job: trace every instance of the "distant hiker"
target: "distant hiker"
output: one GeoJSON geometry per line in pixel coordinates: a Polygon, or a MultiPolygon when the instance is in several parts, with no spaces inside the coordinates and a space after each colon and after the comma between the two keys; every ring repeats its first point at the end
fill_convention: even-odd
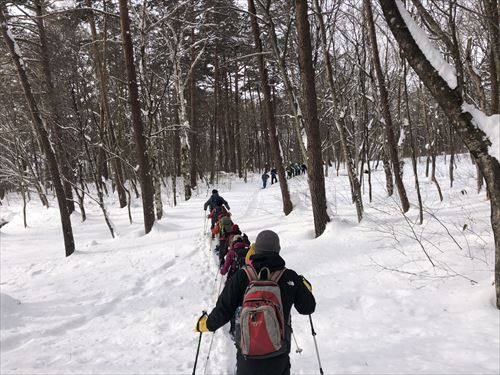
{"type": "Polygon", "coordinates": [[[211,229],[213,229],[215,225],[216,220],[217,222],[219,212],[215,212],[215,214],[212,214],[213,210],[218,207],[221,207],[230,210],[230,208],[227,202],[228,201],[225,201],[223,197],[219,196],[218,192],[215,188],[214,190],[213,188],[211,197],[205,202],[204,206],[204,210],[206,211],[208,206],[210,213],[212,221],[211,224],[211,229]]]}
{"type": "Polygon", "coordinates": [[[264,172],[263,176],[262,174],[263,187],[265,190],[267,183],[268,178],[269,180],[269,174],[266,173],[268,172],[264,172]]]}
{"type": "Polygon", "coordinates": [[[294,174],[295,176],[299,176],[301,173],[301,169],[298,163],[295,163],[293,167],[294,169],[294,174]]]}
{"type": "Polygon", "coordinates": [[[250,246],[250,244],[245,241],[241,235],[235,235],[230,241],[223,265],[220,270],[221,275],[227,274],[227,281],[235,274],[237,270],[241,269],[245,264],[245,259],[250,246]]]}
{"type": "Polygon", "coordinates": [[[226,215],[219,215],[220,218],[212,230],[212,235],[214,236],[218,234],[219,243],[216,248],[214,252],[218,253],[219,259],[219,263],[222,265],[227,251],[227,247],[229,238],[231,234],[233,223],[230,217],[226,215]]]}
{"type": "Polygon", "coordinates": [[[316,304],[309,282],[294,271],[285,268],[285,261],[279,255],[280,247],[279,236],[274,232],[267,229],[258,234],[254,245],[255,253],[252,257],[252,266],[246,266],[236,272],[228,281],[219,297],[215,307],[209,315],[204,315],[198,319],[196,330],[200,332],[214,331],[226,324],[231,318],[236,313],[237,375],[289,375],[291,366],[289,357],[292,330],[290,316],[292,304],[300,314],[308,315],[314,312],[316,304]]]}
{"type": "Polygon", "coordinates": [[[294,170],[291,164],[286,168],[287,175],[287,179],[289,179],[293,177],[294,170]]]}
{"type": "Polygon", "coordinates": [[[274,184],[272,183],[277,182],[277,172],[276,168],[272,168],[274,169],[271,169],[270,174],[271,172],[271,184],[274,184]]]}
{"type": "Polygon", "coordinates": [[[301,167],[302,174],[306,174],[307,168],[308,167],[304,164],[302,164],[301,167]]]}
{"type": "MultiPolygon", "coordinates": [[[[233,223],[227,237],[227,248],[229,251],[230,246],[233,241],[233,238],[238,235],[242,236],[240,235],[242,235],[241,229],[240,231],[238,224],[235,224],[233,223]]],[[[227,252],[226,253],[227,255],[227,252]]]]}
{"type": "MultiPolygon", "coordinates": [[[[226,216],[231,216],[230,212],[226,210],[226,208],[222,205],[218,206],[216,206],[210,213],[208,216],[212,221],[212,225],[215,226],[215,224],[221,217],[226,216]]],[[[212,232],[212,238],[215,238],[215,236],[212,232]]],[[[213,227],[211,227],[211,230],[213,230],[213,227]]]]}

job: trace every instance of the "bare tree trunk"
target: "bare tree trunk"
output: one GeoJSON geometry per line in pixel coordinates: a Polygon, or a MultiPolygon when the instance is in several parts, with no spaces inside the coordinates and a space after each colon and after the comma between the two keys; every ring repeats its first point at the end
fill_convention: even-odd
{"type": "MultiPolygon", "coordinates": [[[[228,162],[228,171],[232,172],[236,172],[236,159],[235,148],[234,125],[233,116],[234,110],[232,100],[231,90],[232,84],[231,79],[231,75],[228,69],[225,69],[225,82],[224,87],[226,107],[227,109],[225,113],[227,128],[228,144],[228,148],[226,151],[228,162]]],[[[224,62],[227,64],[227,61],[224,62]]]]}
{"type": "Polygon", "coordinates": [[[443,197],[439,183],[436,177],[436,159],[435,142],[434,131],[429,124],[429,120],[427,111],[424,104],[423,89],[419,89],[420,93],[422,94],[422,98],[420,99],[421,105],[421,110],[422,116],[424,120],[426,129],[426,133],[428,134],[428,152],[430,153],[431,169],[431,180],[436,186],[440,200],[443,201],[443,197]]]}
{"type": "Polygon", "coordinates": [[[402,172],[400,168],[400,164],[394,132],[394,129],[389,104],[388,94],[385,83],[385,80],[380,62],[379,53],[371,3],[371,0],[364,0],[364,6],[370,39],[372,55],[372,59],[377,79],[380,98],[381,111],[385,122],[384,126],[387,142],[387,146],[389,149],[395,181],[398,191],[402,207],[402,211],[405,212],[409,211],[410,206],[402,178],[402,172]]]}
{"type": "Polygon", "coordinates": [[[264,104],[261,96],[261,92],[259,88],[257,88],[258,107],[260,118],[260,124],[261,136],[259,140],[260,144],[259,162],[257,166],[259,170],[264,167],[269,159],[270,145],[269,131],[268,127],[265,110],[265,104],[264,104]]]}
{"type": "Polygon", "coordinates": [[[326,225],[330,220],[327,211],[325,185],[323,170],[323,164],[321,148],[321,142],[317,112],[317,105],[315,81],[315,77],[312,59],[312,50],[307,0],[295,0],[296,24],[298,41],[300,73],[304,97],[304,115],[307,138],[308,170],[308,180],[311,196],[316,237],[320,236],[324,232],[326,225]]]}
{"type": "MultiPolygon", "coordinates": [[[[96,69],[96,75],[99,82],[101,94],[101,104],[102,114],[101,121],[103,125],[102,130],[103,143],[107,144],[111,153],[110,158],[119,200],[120,208],[126,207],[127,203],[126,190],[124,184],[123,168],[122,163],[118,154],[119,150],[109,107],[108,90],[107,81],[108,83],[108,77],[106,65],[106,43],[107,37],[105,28],[103,32],[104,45],[103,50],[103,56],[102,61],[98,46],[99,40],[97,33],[93,12],[88,17],[89,24],[93,41],[92,45],[96,69]]],[[[105,149],[101,147],[101,159],[106,157],[105,149]]],[[[92,8],[92,0],[86,0],[86,5],[92,8]]],[[[100,175],[102,173],[100,167],[98,167],[100,175]]],[[[99,163],[105,163],[105,160],[99,163]]]]}
{"type": "Polygon", "coordinates": [[[153,178],[154,184],[154,194],[155,200],[156,216],[157,220],[161,220],[163,216],[163,206],[161,196],[161,184],[160,180],[161,176],[158,175],[153,178]]]}
{"type": "Polygon", "coordinates": [[[84,177],[83,166],[81,162],[79,160],[78,165],[78,182],[80,185],[80,190],[77,188],[75,188],[75,194],[77,194],[80,211],[82,219],[81,218],[82,222],[86,222],[86,213],[84,204],[85,192],[85,186],[84,177]]]}
{"type": "Polygon", "coordinates": [[[483,131],[477,126],[473,124],[471,114],[463,110],[464,101],[458,90],[451,89],[426,58],[415,42],[405,23],[397,6],[392,0],[379,0],[386,20],[395,38],[410,64],[444,111],[469,150],[477,160],[486,181],[491,203],[491,222],[494,235],[495,247],[495,269],[496,305],[500,310],[500,162],[488,153],[488,147],[492,145],[483,131]]]}
{"type": "Polygon", "coordinates": [[[143,208],[145,233],[149,233],[155,221],[154,204],[154,193],[149,158],[141,115],[141,110],[140,106],[136,72],[134,62],[133,47],[130,28],[127,0],[119,0],[120,10],[120,22],[125,64],[127,73],[128,87],[134,133],[139,170],[143,208]]]}
{"type": "Polygon", "coordinates": [[[52,77],[52,73],[50,68],[49,49],[45,29],[42,4],[41,0],[35,0],[36,20],[40,42],[40,50],[42,69],[44,76],[44,80],[47,90],[47,103],[49,112],[46,121],[53,133],[54,147],[56,156],[63,178],[63,186],[67,202],[67,206],[69,214],[73,212],[75,208],[74,204],[71,184],[74,180],[69,162],[64,147],[64,136],[61,127],[61,118],[59,112],[56,93],[52,77]]]}
{"type": "Polygon", "coordinates": [[[413,135],[412,118],[411,120],[410,107],[408,94],[407,79],[406,81],[407,73],[407,68],[406,63],[407,62],[403,61],[404,77],[404,93],[406,104],[406,112],[408,123],[408,128],[410,141],[411,151],[412,166],[413,170],[415,183],[415,187],[417,194],[418,201],[419,207],[419,220],[420,224],[423,224],[423,207],[420,189],[418,175],[418,171],[416,151],[415,139],[413,135]]]}
{"type": "MultiPolygon", "coordinates": [[[[198,131],[197,104],[197,89],[196,85],[197,81],[197,70],[195,65],[196,57],[196,52],[195,48],[191,48],[191,62],[192,68],[191,75],[189,79],[190,119],[191,130],[189,134],[190,136],[190,177],[191,179],[190,184],[192,189],[196,188],[197,184],[198,156],[198,137],[197,133],[198,131]]],[[[191,42],[193,46],[195,42],[195,37],[194,28],[191,29],[191,42]]]]}
{"type": "Polygon", "coordinates": [[[92,157],[89,149],[87,140],[84,133],[84,128],[82,125],[80,132],[80,137],[84,147],[91,172],[95,184],[98,197],[97,202],[102,211],[105,222],[110,232],[112,237],[115,238],[115,234],[114,229],[104,202],[104,196],[102,188],[104,184],[101,185],[99,182],[100,177],[96,167],[95,169],[93,164],[92,157]]]}
{"type": "Polygon", "coordinates": [[[346,165],[351,187],[352,201],[355,203],[356,207],[358,222],[362,221],[363,213],[363,207],[360,184],[356,172],[355,164],[347,141],[345,117],[343,114],[339,115],[338,112],[339,110],[336,90],[333,75],[333,71],[327,44],[326,31],[323,18],[318,0],[314,0],[314,6],[320,30],[322,46],[330,89],[330,96],[333,103],[334,117],[334,121],[339,133],[340,141],[346,163],[346,165]]]}
{"type": "Polygon", "coordinates": [[[241,134],[241,128],[239,111],[240,111],[239,83],[239,70],[237,65],[235,76],[235,91],[234,95],[235,101],[235,132],[236,132],[235,136],[237,159],[237,167],[239,179],[243,177],[242,154],[241,139],[242,135],[241,134]]]}
{"type": "Polygon", "coordinates": [[[454,167],[455,151],[454,136],[454,132],[452,127],[450,127],[449,134],[449,140],[450,144],[449,149],[450,156],[449,171],[450,187],[453,187],[454,177],[454,167]]]}
{"type": "Polygon", "coordinates": [[[250,21],[254,37],[255,49],[257,53],[257,61],[259,68],[261,84],[264,98],[264,107],[269,133],[269,141],[274,163],[277,170],[283,205],[283,212],[287,216],[293,209],[285,173],[279,142],[276,131],[276,120],[271,95],[268,77],[268,72],[265,66],[264,58],[262,52],[262,43],[260,35],[260,31],[256,15],[255,5],[253,0],[248,0],[248,10],[250,14],[250,21]]]}
{"type": "Polygon", "coordinates": [[[220,70],[220,77],[219,98],[222,110],[219,113],[219,122],[220,138],[221,138],[223,147],[221,148],[219,154],[221,155],[223,170],[228,173],[230,168],[229,163],[229,151],[230,147],[229,143],[229,125],[228,116],[229,108],[228,97],[226,89],[227,68],[225,66],[225,62],[226,60],[223,52],[222,57],[222,67],[220,70]]]}
{"type": "Polygon", "coordinates": [[[20,147],[18,143],[17,139],[15,139],[15,158],[14,163],[17,170],[18,177],[19,183],[19,191],[20,191],[23,203],[22,209],[23,215],[23,222],[24,228],[27,228],[27,214],[26,210],[27,204],[27,190],[26,185],[24,179],[24,171],[23,164],[24,164],[22,159],[20,147]]]}
{"type": "Polygon", "coordinates": [[[214,103],[213,107],[214,109],[214,113],[213,118],[210,124],[210,145],[209,149],[210,159],[209,158],[210,166],[210,184],[214,184],[216,164],[216,153],[217,131],[217,127],[219,112],[218,108],[219,102],[218,87],[219,83],[218,54],[218,46],[216,41],[215,46],[214,59],[215,57],[214,66],[214,85],[213,90],[214,94],[213,97],[214,103]]]}
{"type": "Polygon", "coordinates": [[[171,178],[172,182],[172,186],[173,202],[174,208],[177,204],[177,177],[175,172],[173,172],[171,178]]]}
{"type": "Polygon", "coordinates": [[[489,47],[490,51],[489,56],[489,64],[491,92],[490,114],[496,114],[500,113],[500,92],[499,94],[500,86],[500,36],[499,17],[499,5],[497,0],[483,0],[488,31],[489,33],[489,47]]]}
{"type": "Polygon", "coordinates": [[[32,119],[33,125],[40,139],[43,150],[45,154],[58,201],[64,240],[66,256],[70,256],[75,249],[70,216],[66,203],[66,195],[61,180],[56,158],[46,130],[44,126],[27,76],[22,58],[18,53],[19,49],[15,42],[11,37],[10,29],[8,29],[7,22],[2,6],[0,6],[0,25],[4,41],[8,50],[9,50],[19,78],[32,119]]]}
{"type": "Polygon", "coordinates": [[[389,197],[393,195],[394,191],[393,178],[390,161],[389,154],[386,143],[385,145],[384,143],[381,150],[381,156],[382,156],[384,172],[386,177],[386,187],[387,193],[389,197]]]}
{"type": "MultiPolygon", "coordinates": [[[[181,173],[183,178],[184,192],[184,196],[186,201],[190,199],[192,194],[191,190],[190,163],[190,148],[188,140],[188,134],[190,127],[187,116],[186,105],[183,88],[177,86],[177,93],[179,100],[179,105],[178,107],[180,124],[179,128],[180,150],[180,163],[181,173]]],[[[181,77],[177,78],[181,80],[181,77]]]]}
{"type": "MultiPolygon", "coordinates": [[[[304,121],[299,101],[297,97],[286,68],[285,59],[286,55],[282,53],[278,45],[278,37],[277,37],[274,23],[268,7],[264,7],[262,2],[258,0],[258,3],[266,14],[269,32],[269,37],[273,53],[278,67],[278,71],[281,77],[282,78],[290,109],[294,117],[294,126],[298,144],[300,148],[304,162],[307,162],[307,152],[303,141],[304,131],[304,121]]],[[[291,22],[289,22],[289,27],[291,27],[291,22]]]]}

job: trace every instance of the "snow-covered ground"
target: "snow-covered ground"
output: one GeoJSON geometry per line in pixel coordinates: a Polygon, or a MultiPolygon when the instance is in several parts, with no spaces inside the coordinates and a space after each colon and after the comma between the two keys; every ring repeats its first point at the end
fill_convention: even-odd
{"type": "MultiPolygon", "coordinates": [[[[448,188],[447,167],[441,159],[438,174],[445,200],[440,203],[435,185],[421,176],[421,188],[426,211],[424,225],[417,225],[418,210],[414,204],[406,217],[400,213],[396,198],[386,198],[384,175],[381,167],[373,175],[374,192],[372,204],[364,194],[365,218],[361,224],[357,223],[355,209],[350,201],[349,184],[344,170],[338,178],[332,168],[326,181],[327,197],[333,220],[320,238],[315,239],[306,176],[296,177],[288,181],[295,210],[286,218],[282,212],[279,186],[260,189],[260,176],[251,176],[247,184],[237,180],[222,179],[218,187],[223,197],[230,203],[234,219],[253,241],[260,230],[270,228],[280,235],[287,266],[306,276],[312,283],[318,309],[313,316],[322,363],[326,374],[498,374],[500,370],[500,316],[494,305],[493,267],[494,255],[489,206],[484,193],[476,194],[473,168],[468,157],[462,156],[456,170],[454,188],[448,188]]],[[[113,197],[108,200],[111,216],[118,233],[117,239],[111,238],[98,208],[87,199],[88,220],[82,224],[78,213],[72,216],[77,252],[65,259],[57,208],[44,209],[35,199],[28,206],[28,229],[23,228],[20,198],[11,194],[0,208],[2,217],[11,221],[0,229],[1,352],[0,373],[8,374],[191,374],[199,335],[193,331],[197,316],[214,305],[220,283],[208,238],[204,233],[204,214],[202,207],[209,189],[205,188],[196,197],[175,207],[166,207],[164,219],[156,223],[152,232],[144,237],[139,199],[133,205],[133,225],[128,224],[127,209],[118,209],[113,197]]],[[[197,374],[233,374],[235,351],[225,327],[214,334],[203,334],[197,374]],[[213,338],[208,364],[207,355],[213,338]]],[[[319,374],[308,317],[292,312],[295,335],[302,354],[296,354],[294,342],[291,356],[293,374],[319,374]]],[[[411,202],[416,203],[413,179],[408,163],[404,177],[411,202]]]]}

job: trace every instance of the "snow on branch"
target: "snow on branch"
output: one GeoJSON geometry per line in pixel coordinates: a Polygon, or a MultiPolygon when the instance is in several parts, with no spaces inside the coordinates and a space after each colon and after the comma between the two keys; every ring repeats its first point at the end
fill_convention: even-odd
{"type": "Polygon", "coordinates": [[[10,29],[10,28],[6,21],[5,23],[4,23],[7,36],[12,42],[12,43],[14,47],[14,51],[17,56],[20,65],[24,68],[25,66],[21,51],[18,44],[17,43],[15,38],[10,29]]]}
{"type": "Polygon", "coordinates": [[[427,36],[424,30],[421,29],[416,23],[406,9],[401,0],[395,0],[396,4],[403,19],[408,29],[419,48],[437,72],[446,82],[453,91],[457,86],[457,82],[456,71],[454,67],[444,60],[441,54],[434,46],[427,36]]]}
{"type": "Polygon", "coordinates": [[[462,110],[471,114],[473,124],[483,131],[486,135],[491,143],[488,151],[489,155],[496,158],[500,162],[500,114],[495,114],[491,116],[488,116],[483,112],[474,106],[466,102],[462,103],[462,110]]]}

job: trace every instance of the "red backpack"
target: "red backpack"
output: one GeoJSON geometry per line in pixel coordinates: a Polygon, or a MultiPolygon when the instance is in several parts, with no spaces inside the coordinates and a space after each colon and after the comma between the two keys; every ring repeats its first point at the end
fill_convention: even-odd
{"type": "Polygon", "coordinates": [[[245,292],[239,318],[240,328],[240,338],[239,343],[242,354],[247,358],[258,359],[270,358],[285,353],[287,349],[285,341],[285,328],[284,315],[280,289],[278,282],[286,268],[271,273],[268,268],[262,268],[258,275],[252,266],[248,266],[243,268],[247,275],[249,280],[249,284],[245,292]],[[262,273],[267,270],[267,279],[262,279],[262,273]]]}

